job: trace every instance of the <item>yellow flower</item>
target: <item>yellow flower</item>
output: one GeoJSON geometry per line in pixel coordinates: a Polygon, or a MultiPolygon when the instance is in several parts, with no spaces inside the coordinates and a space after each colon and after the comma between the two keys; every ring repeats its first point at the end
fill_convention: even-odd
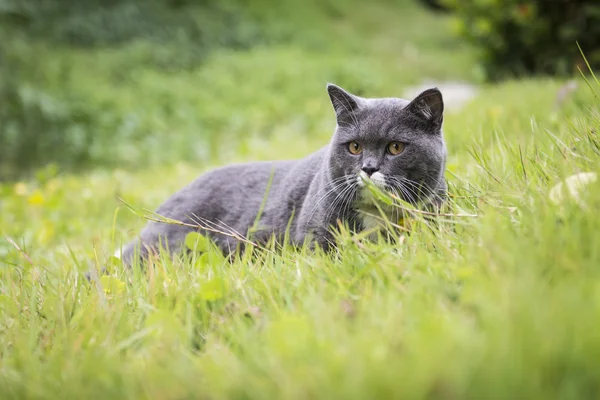
{"type": "Polygon", "coordinates": [[[28,203],[32,205],[37,206],[41,205],[45,202],[45,198],[39,190],[36,190],[28,199],[28,203]]]}
{"type": "Polygon", "coordinates": [[[103,290],[107,295],[112,294],[117,294],[125,292],[125,283],[118,279],[112,276],[105,276],[100,277],[100,281],[103,290]]]}

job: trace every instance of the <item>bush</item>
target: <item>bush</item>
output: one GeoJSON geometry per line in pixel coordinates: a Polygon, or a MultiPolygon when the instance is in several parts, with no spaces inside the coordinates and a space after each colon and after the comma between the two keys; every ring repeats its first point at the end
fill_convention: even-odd
{"type": "Polygon", "coordinates": [[[423,5],[430,9],[437,11],[447,11],[447,6],[444,0],[419,0],[423,5]]]}
{"type": "MultiPolygon", "coordinates": [[[[0,159],[0,180],[13,179],[51,163],[66,169],[117,162],[123,164],[134,156],[123,157],[116,144],[124,140],[122,131],[132,111],[111,106],[104,110],[98,108],[100,103],[73,89],[72,62],[77,63],[85,54],[110,48],[120,55],[120,63],[105,62],[110,66],[103,69],[101,78],[90,75],[89,79],[97,79],[104,88],[109,80],[127,80],[132,70],[153,69],[166,72],[189,71],[201,64],[212,51],[219,49],[246,49],[267,42],[260,22],[247,15],[244,8],[236,2],[177,0],[91,0],[87,1],[65,0],[0,0],[0,35],[13,38],[0,43],[0,159]],[[51,72],[60,67],[61,73],[51,72]],[[64,55],[77,55],[74,59],[64,55]]],[[[143,133],[135,131],[137,139],[143,133]]],[[[151,136],[150,132],[144,132],[144,137],[151,136]]]]}
{"type": "Polygon", "coordinates": [[[447,4],[456,11],[459,21],[458,28],[460,33],[479,48],[487,78],[494,80],[509,77],[533,74],[567,75],[577,71],[577,67],[586,67],[577,46],[578,42],[592,67],[600,68],[600,3],[595,0],[563,0],[549,1],[527,0],[446,0],[447,4]]]}
{"type": "Polygon", "coordinates": [[[156,65],[165,69],[177,69],[193,67],[201,62],[208,52],[216,48],[244,49],[262,43],[266,40],[257,21],[253,21],[245,15],[244,9],[235,4],[223,3],[213,0],[198,2],[186,0],[90,0],[86,1],[64,0],[49,0],[42,2],[35,0],[0,0],[0,23],[35,40],[42,40],[57,45],[64,45],[82,48],[116,46],[130,42],[143,40],[158,45],[166,45],[173,49],[170,55],[168,66],[161,62],[156,65]]]}
{"type": "Polygon", "coordinates": [[[90,161],[90,149],[94,140],[92,126],[94,122],[93,112],[86,109],[83,102],[75,101],[62,101],[46,93],[5,80],[0,83],[0,118],[2,122],[0,129],[0,180],[9,179],[27,173],[31,170],[45,165],[51,162],[60,161],[63,166],[72,168],[82,166],[90,161]]]}

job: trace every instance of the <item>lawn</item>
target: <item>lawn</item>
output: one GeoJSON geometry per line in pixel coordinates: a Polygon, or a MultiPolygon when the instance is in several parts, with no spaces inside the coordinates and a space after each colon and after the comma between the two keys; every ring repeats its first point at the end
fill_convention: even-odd
{"type": "Polygon", "coordinates": [[[469,398],[596,398],[600,390],[600,247],[599,184],[586,185],[579,198],[552,202],[549,191],[561,180],[576,173],[597,171],[600,159],[600,84],[577,77],[578,89],[562,103],[556,96],[566,81],[542,77],[480,85],[477,98],[445,116],[444,129],[449,155],[447,170],[451,200],[448,208],[435,226],[415,214],[410,234],[400,233],[396,244],[374,243],[342,232],[338,253],[262,249],[229,263],[216,253],[198,254],[190,260],[163,260],[145,273],[125,270],[112,255],[115,249],[135,236],[144,223],[120,199],[137,208],[155,209],[166,197],[204,171],[231,162],[302,157],[326,144],[336,124],[324,85],[331,81],[367,97],[402,96],[407,87],[429,79],[480,82],[473,50],[453,36],[450,17],[432,14],[405,0],[376,3],[358,2],[325,15],[314,27],[290,16],[290,26],[301,26],[293,38],[252,47],[216,49],[195,66],[168,70],[149,62],[165,52],[140,40],[107,47],[79,48],[13,37],[23,60],[35,56],[38,62],[28,64],[36,73],[26,89],[41,96],[45,108],[78,101],[93,118],[92,166],[70,168],[60,161],[0,184],[0,398],[262,399],[469,398]],[[109,275],[89,284],[83,274],[108,265],[109,275]]]}

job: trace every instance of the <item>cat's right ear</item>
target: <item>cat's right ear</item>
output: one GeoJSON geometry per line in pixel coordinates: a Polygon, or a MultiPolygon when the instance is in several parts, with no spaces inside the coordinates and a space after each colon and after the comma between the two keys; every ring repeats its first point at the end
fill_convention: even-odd
{"type": "Polygon", "coordinates": [[[405,108],[410,111],[422,121],[435,130],[439,130],[442,126],[443,118],[444,104],[442,94],[439,89],[434,88],[423,91],[412,101],[405,108]]]}
{"type": "Polygon", "coordinates": [[[353,114],[359,107],[359,99],[355,96],[336,85],[329,83],[326,87],[338,121],[348,121],[354,119],[353,114]]]}

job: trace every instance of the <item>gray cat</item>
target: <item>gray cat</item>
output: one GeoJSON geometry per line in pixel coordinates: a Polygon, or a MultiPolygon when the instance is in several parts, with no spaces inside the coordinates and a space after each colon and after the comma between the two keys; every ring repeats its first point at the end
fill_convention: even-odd
{"type": "MultiPolygon", "coordinates": [[[[397,221],[398,207],[377,207],[373,196],[366,186],[366,180],[414,205],[425,204],[438,206],[444,201],[447,189],[444,177],[446,150],[442,132],[443,112],[443,98],[438,88],[426,90],[411,101],[395,98],[367,99],[354,95],[330,83],[327,90],[336,115],[337,125],[331,141],[328,145],[303,159],[231,165],[210,171],[176,193],[157,209],[156,213],[192,225],[198,224],[225,232],[235,232],[259,243],[264,243],[273,237],[280,241],[287,239],[294,245],[316,245],[326,249],[334,245],[334,229],[340,220],[356,232],[368,229],[376,232],[382,221],[382,216],[397,221]]],[[[130,265],[137,257],[143,258],[161,246],[173,253],[182,251],[186,235],[197,228],[156,222],[149,222],[138,237],[123,250],[123,260],[130,265]]],[[[230,235],[200,230],[214,241],[224,253],[231,254],[244,247],[244,242],[230,235]]]]}

